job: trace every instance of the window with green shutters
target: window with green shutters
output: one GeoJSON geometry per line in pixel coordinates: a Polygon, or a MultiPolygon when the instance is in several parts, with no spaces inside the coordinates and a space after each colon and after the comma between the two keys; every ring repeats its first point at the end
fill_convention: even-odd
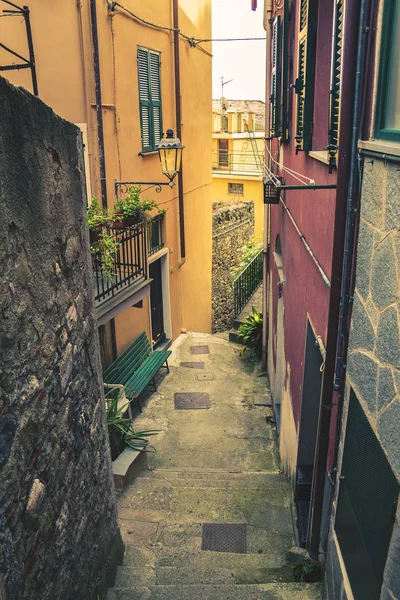
{"type": "Polygon", "coordinates": [[[329,113],[329,143],[328,154],[330,166],[336,166],[339,141],[340,96],[341,86],[342,58],[343,37],[344,17],[344,0],[335,0],[335,8],[333,28],[332,63],[330,96],[329,113]]]}
{"type": "Polygon", "coordinates": [[[273,22],[272,28],[271,51],[271,93],[270,97],[271,107],[271,136],[276,137],[281,136],[281,74],[282,66],[281,62],[282,38],[281,16],[276,16],[273,22]]]}
{"type": "Polygon", "coordinates": [[[300,150],[311,150],[313,121],[314,87],[317,12],[317,4],[316,0],[301,0],[300,5],[298,46],[298,55],[297,76],[294,87],[297,96],[296,109],[296,124],[295,128],[296,152],[300,150]]]}
{"type": "Polygon", "coordinates": [[[282,69],[282,103],[281,126],[281,137],[283,142],[288,142],[290,139],[290,133],[289,128],[290,119],[289,114],[290,112],[288,99],[289,65],[289,40],[290,42],[289,33],[289,0],[284,0],[284,9],[282,29],[282,46],[283,50],[282,69]]]}
{"type": "Polygon", "coordinates": [[[162,111],[160,74],[161,70],[160,53],[149,49],[138,47],[137,53],[138,73],[139,97],[140,122],[141,126],[142,152],[148,152],[156,150],[162,136],[162,111]]]}

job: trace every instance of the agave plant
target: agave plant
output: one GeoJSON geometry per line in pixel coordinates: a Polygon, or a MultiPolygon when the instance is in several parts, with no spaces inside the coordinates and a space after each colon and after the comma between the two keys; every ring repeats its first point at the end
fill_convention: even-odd
{"type": "Polygon", "coordinates": [[[120,393],[115,394],[109,394],[106,398],[107,423],[111,449],[111,451],[113,461],[126,446],[134,450],[141,451],[155,451],[154,447],[148,444],[148,437],[158,434],[159,430],[147,430],[138,432],[134,431],[132,421],[130,418],[124,416],[128,408],[128,403],[119,407],[120,393]]]}
{"type": "Polygon", "coordinates": [[[245,349],[249,347],[253,348],[258,356],[261,356],[262,350],[262,341],[263,319],[262,313],[259,312],[252,306],[252,313],[247,316],[245,322],[240,325],[238,332],[239,339],[245,343],[245,349]]]}

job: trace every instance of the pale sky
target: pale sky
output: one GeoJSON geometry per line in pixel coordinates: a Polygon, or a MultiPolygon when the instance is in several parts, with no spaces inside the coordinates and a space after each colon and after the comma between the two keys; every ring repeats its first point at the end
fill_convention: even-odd
{"type": "MultiPolygon", "coordinates": [[[[229,99],[242,99],[265,100],[265,62],[266,56],[265,41],[244,41],[240,42],[213,42],[213,99],[221,98],[221,76],[225,80],[234,79],[224,87],[224,96],[229,99]]],[[[265,37],[265,31],[263,27],[263,15],[262,6],[263,2],[259,2],[258,11],[251,11],[251,0],[212,0],[212,38],[221,38],[265,37]]]]}

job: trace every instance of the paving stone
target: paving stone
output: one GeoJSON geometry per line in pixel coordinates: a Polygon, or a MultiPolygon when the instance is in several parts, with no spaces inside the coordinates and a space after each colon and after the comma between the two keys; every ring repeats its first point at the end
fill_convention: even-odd
{"type": "Polygon", "coordinates": [[[373,250],[374,234],[373,228],[362,218],[364,214],[361,214],[360,225],[358,241],[357,258],[356,286],[358,291],[364,299],[368,298],[370,287],[372,254],[373,250]]]}
{"type": "Polygon", "coordinates": [[[378,326],[376,346],[376,355],[381,361],[400,369],[400,345],[399,324],[397,310],[393,307],[389,307],[382,313],[381,313],[378,326]]]}
{"type": "Polygon", "coordinates": [[[349,345],[350,349],[361,349],[373,352],[375,341],[375,335],[372,324],[365,309],[358,296],[355,293],[352,315],[352,326],[350,336],[349,345]]]}
{"type": "MultiPolygon", "coordinates": [[[[387,235],[383,240],[373,254],[372,267],[371,292],[373,301],[378,308],[382,309],[394,302],[397,296],[398,288],[398,281],[396,267],[396,260],[391,235],[387,235]]],[[[399,203],[397,198],[396,203],[399,203]]]]}
{"type": "Polygon", "coordinates": [[[347,365],[347,372],[349,376],[364,400],[366,402],[371,413],[376,413],[376,396],[378,369],[378,364],[376,361],[365,354],[360,352],[352,352],[348,354],[347,365]]]}
{"type": "Polygon", "coordinates": [[[191,354],[195,355],[204,354],[209,354],[209,346],[207,345],[200,345],[198,346],[191,346],[190,349],[191,354]]]}
{"type": "Polygon", "coordinates": [[[384,407],[390,403],[396,393],[394,385],[392,373],[392,369],[387,367],[382,367],[379,369],[378,380],[378,394],[377,399],[378,411],[382,410],[384,407]]]}

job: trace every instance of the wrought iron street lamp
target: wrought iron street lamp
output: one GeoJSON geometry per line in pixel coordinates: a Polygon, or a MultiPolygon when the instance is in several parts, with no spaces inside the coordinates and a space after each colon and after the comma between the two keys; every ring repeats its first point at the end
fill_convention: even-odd
{"type": "Polygon", "coordinates": [[[116,198],[118,199],[120,193],[124,194],[128,192],[131,185],[148,185],[151,187],[155,187],[155,191],[158,193],[162,191],[162,187],[167,185],[172,188],[175,184],[173,180],[179,171],[181,164],[182,151],[184,147],[179,139],[175,137],[172,129],[168,129],[165,138],[162,138],[158,146],[158,150],[162,172],[169,180],[169,182],[139,181],[114,181],[116,198]]]}
{"type": "Polygon", "coordinates": [[[179,139],[179,138],[174,137],[174,133],[172,129],[168,129],[165,138],[162,138],[158,146],[158,151],[163,174],[169,179],[171,184],[179,171],[181,164],[182,151],[184,147],[179,139]]]}

